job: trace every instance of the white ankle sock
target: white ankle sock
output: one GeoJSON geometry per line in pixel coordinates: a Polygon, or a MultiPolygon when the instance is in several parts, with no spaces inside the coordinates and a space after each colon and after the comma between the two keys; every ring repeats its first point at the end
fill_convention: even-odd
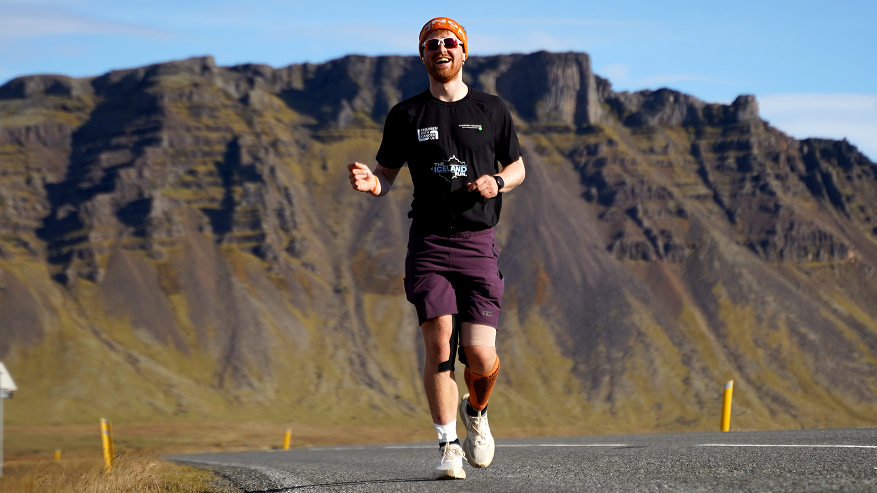
{"type": "Polygon", "coordinates": [[[440,443],[447,442],[451,442],[458,439],[456,428],[456,419],[450,423],[443,425],[438,424],[434,424],[438,436],[438,440],[440,443]]]}

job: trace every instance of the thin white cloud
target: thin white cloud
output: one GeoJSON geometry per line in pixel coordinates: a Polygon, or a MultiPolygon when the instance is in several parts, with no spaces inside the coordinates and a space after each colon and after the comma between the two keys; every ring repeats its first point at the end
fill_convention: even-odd
{"type": "Polygon", "coordinates": [[[488,40],[482,53],[493,54],[516,52],[527,53],[541,50],[558,51],[580,51],[591,52],[603,47],[627,41],[638,40],[645,42],[657,40],[683,40],[669,30],[664,23],[652,21],[602,19],[584,19],[572,17],[566,18],[546,18],[532,17],[510,18],[475,18],[466,22],[470,38],[479,33],[496,33],[491,35],[499,41],[488,40]],[[496,26],[509,26],[516,31],[511,37],[506,29],[498,30],[496,26]]]}
{"type": "Polygon", "coordinates": [[[413,56],[417,54],[417,37],[408,30],[372,24],[297,25],[293,24],[280,24],[264,30],[261,35],[263,39],[274,42],[283,41],[291,41],[329,44],[330,42],[346,46],[347,53],[352,54],[402,53],[413,56]],[[380,33],[379,38],[374,37],[376,32],[380,33]],[[379,39],[379,43],[374,43],[375,39],[379,39]]]}
{"type": "MultiPolygon", "coordinates": [[[[412,30],[373,24],[295,25],[285,24],[263,31],[262,35],[266,40],[277,41],[313,41],[322,39],[337,44],[348,45],[347,52],[373,55],[377,54],[396,53],[411,55],[417,55],[416,34],[412,30]],[[373,43],[376,31],[380,33],[380,44],[373,43]]],[[[544,31],[534,30],[512,38],[502,35],[493,35],[480,32],[470,34],[469,39],[472,50],[471,54],[475,56],[496,53],[529,53],[541,50],[556,51],[569,51],[572,41],[568,39],[563,39],[544,31]]]]}
{"type": "Polygon", "coordinates": [[[521,24],[531,26],[547,26],[552,25],[557,26],[590,27],[633,27],[656,26],[660,24],[658,22],[602,19],[558,18],[543,18],[533,17],[511,18],[495,18],[477,18],[471,19],[466,23],[470,24],[489,25],[498,25],[521,24]]]}
{"type": "Polygon", "coordinates": [[[68,7],[70,6],[77,7],[93,3],[93,0],[0,0],[0,6],[25,6],[25,7],[37,5],[52,7],[57,7],[61,6],[68,7]]]}
{"type": "Polygon", "coordinates": [[[877,116],[877,95],[849,94],[786,94],[782,95],[772,95],[759,97],[760,109],[776,113],[824,111],[837,112],[841,111],[865,115],[871,114],[877,116]]]}
{"type": "MultiPolygon", "coordinates": [[[[281,41],[312,42],[323,40],[348,46],[347,53],[372,55],[394,53],[413,56],[417,54],[416,35],[411,29],[372,24],[293,25],[286,24],[263,30],[261,35],[264,39],[276,42],[281,41]],[[380,32],[380,44],[373,43],[375,32],[380,32]]],[[[529,53],[541,50],[556,51],[568,51],[574,40],[561,38],[545,31],[534,30],[511,39],[507,36],[486,34],[479,32],[470,34],[469,39],[473,56],[488,55],[494,53],[529,53]]]]}
{"type": "Polygon", "coordinates": [[[877,159],[877,95],[863,94],[781,94],[781,95],[758,96],[761,117],[769,121],[773,126],[794,137],[800,139],[815,137],[841,140],[845,138],[873,160],[877,159]]]}
{"type": "Polygon", "coordinates": [[[603,68],[597,71],[598,75],[608,79],[611,83],[624,85],[628,83],[629,77],[629,68],[626,64],[616,63],[603,68]]]}
{"type": "Polygon", "coordinates": [[[715,84],[730,85],[737,85],[741,82],[701,75],[693,74],[662,74],[647,77],[633,81],[631,84],[646,86],[652,86],[680,82],[703,82],[715,84]]]}
{"type": "Polygon", "coordinates": [[[5,10],[0,17],[0,38],[14,39],[33,38],[60,35],[80,34],[89,35],[109,35],[154,38],[164,38],[175,37],[176,34],[161,29],[129,23],[108,21],[53,9],[22,7],[12,7],[5,10]]]}
{"type": "MultiPolygon", "coordinates": [[[[19,40],[12,40],[4,45],[4,50],[0,52],[0,65],[8,69],[1,71],[8,77],[15,77],[25,75],[30,75],[34,73],[27,71],[21,71],[13,73],[6,67],[21,65],[27,65],[31,60],[47,58],[83,59],[93,52],[86,44],[74,42],[64,43],[54,43],[46,45],[37,45],[19,40]]],[[[57,70],[42,70],[40,73],[57,73],[57,70]]],[[[0,73],[0,81],[6,80],[0,73]]]]}
{"type": "Polygon", "coordinates": [[[661,74],[638,78],[631,77],[630,69],[626,64],[620,63],[615,63],[595,70],[596,74],[608,79],[614,87],[625,88],[629,90],[637,91],[648,88],[666,87],[670,85],[682,82],[693,82],[733,86],[742,85],[744,82],[720,78],[696,74],[661,74]]]}
{"type": "Polygon", "coordinates": [[[530,53],[542,50],[553,51],[569,51],[574,44],[572,40],[562,38],[547,32],[534,30],[511,37],[504,35],[497,35],[477,33],[470,34],[470,39],[473,49],[473,55],[501,53],[530,53]]]}

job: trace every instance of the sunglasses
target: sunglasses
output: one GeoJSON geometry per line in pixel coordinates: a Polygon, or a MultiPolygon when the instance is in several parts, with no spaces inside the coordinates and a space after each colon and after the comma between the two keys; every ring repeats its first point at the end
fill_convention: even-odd
{"type": "Polygon", "coordinates": [[[430,50],[437,50],[441,44],[444,44],[445,48],[449,50],[458,47],[461,43],[457,38],[451,37],[446,38],[434,38],[426,40],[422,45],[425,49],[430,50]]]}

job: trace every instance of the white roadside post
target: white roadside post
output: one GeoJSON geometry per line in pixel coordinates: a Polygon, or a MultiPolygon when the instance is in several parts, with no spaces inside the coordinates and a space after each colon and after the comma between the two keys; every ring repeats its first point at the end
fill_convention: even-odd
{"type": "Polygon", "coordinates": [[[0,362],[0,477],[2,477],[3,463],[3,400],[12,397],[17,388],[14,382],[2,362],[0,362]]]}

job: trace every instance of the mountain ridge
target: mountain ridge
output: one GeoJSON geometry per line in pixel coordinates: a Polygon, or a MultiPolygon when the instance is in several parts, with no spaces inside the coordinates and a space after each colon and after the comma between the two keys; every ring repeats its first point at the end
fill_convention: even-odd
{"type": "MultiPolygon", "coordinates": [[[[350,56],[320,64],[217,66],[210,56],[110,72],[98,77],[31,76],[14,79],[0,89],[0,354],[19,380],[35,388],[10,415],[19,423],[89,420],[94,408],[119,411],[130,419],[254,419],[418,421],[426,412],[418,375],[422,359],[416,320],[400,289],[411,181],[403,172],[390,196],[374,201],[350,191],[344,164],[375,156],[384,118],[392,105],[427,88],[418,58],[350,56]],[[116,398],[99,393],[100,386],[116,389],[116,398]]],[[[742,95],[729,105],[711,104],[669,89],[615,93],[608,81],[593,74],[587,53],[539,53],[470,58],[464,70],[466,83],[505,99],[519,129],[529,178],[509,196],[497,235],[508,286],[499,345],[504,367],[494,418],[501,424],[532,417],[534,431],[555,421],[591,432],[713,429],[721,384],[736,379],[735,422],[748,429],[874,425],[877,333],[873,264],[877,261],[877,166],[846,142],[790,138],[759,118],[756,98],[742,95]],[[563,402],[546,414],[542,401],[563,402]]]]}

